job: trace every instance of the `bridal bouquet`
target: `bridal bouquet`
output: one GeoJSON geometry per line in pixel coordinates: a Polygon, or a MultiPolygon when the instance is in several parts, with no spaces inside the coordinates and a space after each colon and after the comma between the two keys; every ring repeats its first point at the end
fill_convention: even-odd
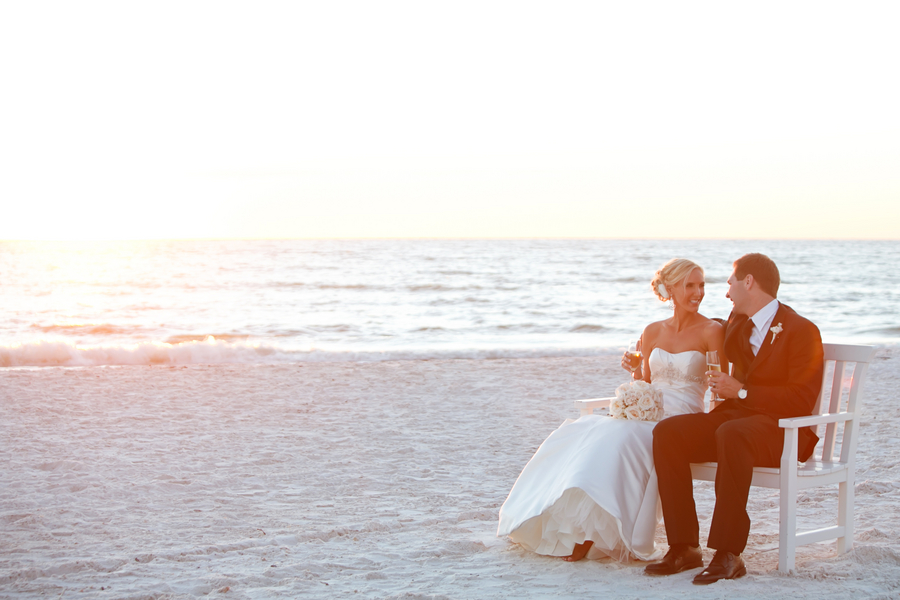
{"type": "Polygon", "coordinates": [[[641,380],[621,384],[615,391],[615,399],[610,402],[609,415],[618,419],[648,421],[658,421],[663,418],[664,412],[663,400],[661,391],[653,387],[653,385],[641,380]]]}

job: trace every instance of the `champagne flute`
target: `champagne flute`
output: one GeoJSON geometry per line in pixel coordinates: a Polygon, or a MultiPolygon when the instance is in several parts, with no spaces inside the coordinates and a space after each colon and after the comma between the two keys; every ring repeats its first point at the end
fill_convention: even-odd
{"type": "Polygon", "coordinates": [[[630,363],[630,369],[633,374],[641,363],[642,357],[642,353],[640,349],[640,340],[631,340],[629,343],[627,353],[630,363]]]}
{"type": "MultiPolygon", "coordinates": [[[[721,364],[718,355],[717,351],[708,351],[706,354],[707,365],[709,371],[716,371],[721,372],[721,364]]],[[[717,402],[718,398],[716,393],[711,391],[711,402],[717,402]]]]}

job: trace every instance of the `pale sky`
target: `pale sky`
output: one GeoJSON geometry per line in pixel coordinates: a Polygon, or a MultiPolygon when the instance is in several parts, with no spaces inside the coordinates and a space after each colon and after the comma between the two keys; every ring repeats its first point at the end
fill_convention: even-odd
{"type": "Polygon", "coordinates": [[[900,10],[898,3],[776,2],[430,2],[4,2],[0,13],[0,239],[475,237],[900,238],[900,10]]]}

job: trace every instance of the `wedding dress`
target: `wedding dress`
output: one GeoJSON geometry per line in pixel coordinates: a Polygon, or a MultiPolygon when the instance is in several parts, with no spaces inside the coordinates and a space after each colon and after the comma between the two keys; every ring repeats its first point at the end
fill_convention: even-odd
{"type": "MultiPolygon", "coordinates": [[[[541,555],[569,556],[576,545],[591,539],[594,543],[587,558],[611,557],[623,563],[631,559],[656,560],[663,554],[654,545],[655,530],[661,517],[656,476],[652,455],[652,431],[657,423],[616,419],[603,415],[586,415],[575,421],[568,420],[546,439],[522,471],[500,511],[498,536],[508,535],[511,540],[541,555]]],[[[662,391],[666,416],[704,411],[706,358],[698,350],[672,354],[656,347],[649,356],[652,383],[662,391]]]]}

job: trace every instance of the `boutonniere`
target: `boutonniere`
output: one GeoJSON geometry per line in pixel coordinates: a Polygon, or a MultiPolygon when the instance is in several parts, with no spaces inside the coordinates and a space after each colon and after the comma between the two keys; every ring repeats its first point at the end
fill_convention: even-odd
{"type": "Polygon", "coordinates": [[[777,325],[770,328],[770,330],[773,334],[771,339],[770,344],[773,344],[776,338],[783,330],[782,324],[778,323],[777,325]]]}

